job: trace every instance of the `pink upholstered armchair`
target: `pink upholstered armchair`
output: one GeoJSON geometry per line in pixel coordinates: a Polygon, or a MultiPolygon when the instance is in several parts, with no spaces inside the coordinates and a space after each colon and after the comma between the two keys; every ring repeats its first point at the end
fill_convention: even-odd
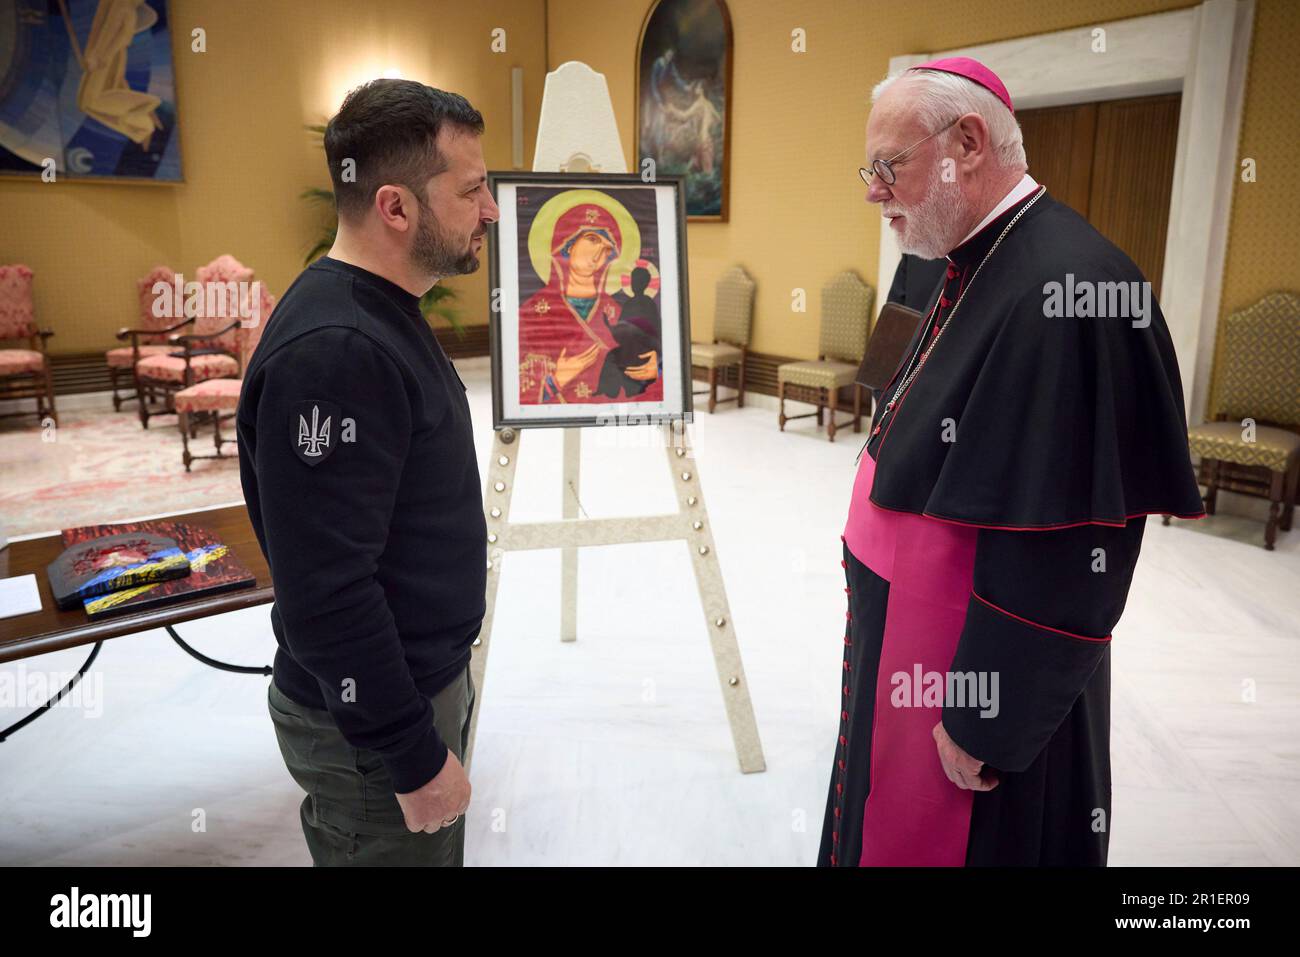
{"type": "Polygon", "coordinates": [[[53,384],[46,342],[54,332],[39,329],[34,320],[33,271],[23,264],[0,266],[0,400],[35,398],[37,406],[35,412],[7,412],[1,417],[35,415],[43,421],[47,415],[57,424],[53,384]],[[27,348],[6,348],[3,342],[23,341],[27,348]]]}
{"type": "Polygon", "coordinates": [[[176,392],[173,399],[179,418],[179,428],[183,445],[183,460],[186,471],[190,471],[192,460],[204,458],[224,458],[222,444],[236,441],[234,437],[224,438],[221,431],[222,422],[235,418],[244,374],[275,306],[277,299],[258,282],[253,284],[259,308],[252,310],[256,318],[247,320],[235,330],[239,348],[239,371],[236,378],[211,378],[176,392]],[[215,454],[200,455],[190,452],[189,442],[195,418],[208,419],[213,423],[215,454]]]}
{"type": "Polygon", "coordinates": [[[119,341],[129,341],[130,345],[107,350],[106,356],[112,387],[114,409],[120,411],[123,402],[133,400],[145,401],[136,378],[135,367],[143,358],[169,354],[179,351],[177,346],[168,342],[169,334],[175,333],[191,322],[169,308],[166,315],[156,316],[153,309],[160,295],[154,292],[154,286],[161,282],[172,288],[175,281],[175,274],[169,267],[158,265],[136,282],[140,310],[138,327],[124,327],[115,334],[119,341]],[[124,394],[119,393],[119,381],[124,374],[129,376],[134,391],[124,394]]]}
{"type": "Polygon", "coordinates": [[[142,399],[138,407],[142,424],[146,429],[151,416],[175,413],[174,394],[204,380],[219,378],[234,378],[240,376],[239,347],[236,331],[240,326],[241,316],[249,315],[251,304],[248,300],[254,273],[231,256],[223,255],[197,270],[196,279],[204,292],[201,314],[187,319],[186,325],[192,324],[192,332],[185,334],[171,334],[168,339],[174,346],[172,355],[150,356],[141,359],[135,366],[137,387],[142,396],[161,397],[161,405],[142,399]]]}

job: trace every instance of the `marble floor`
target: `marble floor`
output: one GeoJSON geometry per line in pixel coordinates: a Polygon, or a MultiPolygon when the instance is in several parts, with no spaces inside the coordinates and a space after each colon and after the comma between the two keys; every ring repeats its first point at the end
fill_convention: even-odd
{"type": "MultiPolygon", "coordinates": [[[[693,437],[767,763],[765,773],[741,775],[736,764],[684,544],[594,547],[581,554],[578,642],[559,642],[559,552],[514,553],[506,556],[473,768],[465,859],[472,865],[808,865],[814,862],[835,740],[844,613],[839,540],[859,444],[848,432],[833,446],[804,419],[778,433],[773,409],[762,403],[698,417],[693,437]]],[[[1224,515],[1198,523],[1150,524],[1127,610],[1113,640],[1114,792],[1112,862],[1117,865],[1295,865],[1300,852],[1300,530],[1280,534],[1277,552],[1263,551],[1259,523],[1224,515]]],[[[296,814],[301,794],[283,767],[265,709],[266,678],[219,673],[186,656],[160,631],[107,641],[89,676],[80,708],[57,708],[0,746],[0,864],[308,865],[296,814]]],[[[585,438],[581,501],[590,517],[667,511],[674,503],[661,452],[626,431],[605,430],[585,438]]],[[[561,435],[529,432],[521,444],[513,517],[520,520],[559,518],[561,435]]],[[[274,648],[266,607],[181,626],[183,637],[209,655],[240,663],[269,664],[274,648]]],[[[464,362],[482,462],[490,446],[490,395],[485,362],[464,362]]],[[[0,666],[10,682],[76,669],[86,652],[76,649],[0,666]]],[[[7,724],[25,712],[0,704],[0,722],[7,724]]]]}

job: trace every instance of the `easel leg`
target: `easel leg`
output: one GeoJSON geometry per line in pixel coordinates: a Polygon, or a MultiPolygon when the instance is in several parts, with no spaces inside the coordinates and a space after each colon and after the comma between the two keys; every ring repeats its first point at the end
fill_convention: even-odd
{"type": "Polygon", "coordinates": [[[477,725],[482,708],[486,666],[496,604],[503,550],[496,545],[501,530],[508,521],[516,464],[522,433],[512,429],[503,429],[496,432],[486,482],[484,501],[488,534],[488,565],[485,597],[486,609],[479,636],[472,646],[471,675],[476,691],[476,701],[471,718],[469,741],[462,764],[468,770],[474,749],[477,725]]]}
{"type": "MultiPolygon", "coordinates": [[[[577,428],[565,428],[563,438],[563,466],[562,517],[566,519],[577,519],[579,515],[580,464],[581,456],[581,430],[577,428]]],[[[578,551],[576,547],[561,548],[561,641],[568,642],[576,641],[578,551]]]]}
{"type": "MultiPolygon", "coordinates": [[[[686,535],[727,715],[740,768],[745,773],[765,771],[765,762],[720,568],[697,472],[697,465],[687,446],[684,433],[676,434],[670,426],[666,431],[668,464],[686,527],[686,535]]],[[[684,422],[674,423],[684,429],[684,422]]]]}
{"type": "MultiPolygon", "coordinates": [[[[742,772],[749,773],[766,770],[761,745],[725,591],[693,457],[689,454],[684,435],[678,436],[668,428],[666,454],[678,502],[678,514],[657,517],[664,524],[654,536],[629,535],[619,541],[686,539],[690,552],[737,758],[742,772]]],[[[502,557],[507,549],[541,547],[527,542],[529,523],[514,525],[506,536],[521,432],[504,428],[496,434],[486,483],[485,500],[488,534],[488,560],[485,617],[471,659],[471,673],[478,695],[471,721],[469,745],[463,762],[468,769],[472,758],[483,697],[487,657],[493,624],[502,557]]],[[[576,496],[580,439],[576,429],[565,441],[566,493],[565,513],[581,511],[576,496]]],[[[575,555],[572,573],[573,598],[566,597],[571,610],[561,624],[576,622],[576,545],[564,547],[575,555]]],[[[572,531],[581,524],[549,531],[546,539],[572,531]]],[[[565,514],[565,520],[578,519],[575,514],[565,514]]]]}

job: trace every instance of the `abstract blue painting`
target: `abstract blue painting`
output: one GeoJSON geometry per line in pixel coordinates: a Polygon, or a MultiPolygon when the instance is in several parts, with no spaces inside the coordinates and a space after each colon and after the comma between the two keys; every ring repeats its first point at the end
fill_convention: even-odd
{"type": "Polygon", "coordinates": [[[128,179],[176,183],[182,180],[171,35],[166,0],[0,0],[0,174],[27,174],[57,179],[128,179]]]}

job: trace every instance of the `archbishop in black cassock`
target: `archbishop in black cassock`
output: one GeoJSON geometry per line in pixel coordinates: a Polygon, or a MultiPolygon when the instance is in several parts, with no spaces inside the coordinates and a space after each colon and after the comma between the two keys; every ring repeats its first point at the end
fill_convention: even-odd
{"type": "Polygon", "coordinates": [[[847,604],[839,730],[819,857],[821,865],[1103,865],[1110,829],[1109,699],[1111,633],[1125,605],[1148,514],[1200,517],[1204,512],[1190,467],[1181,382],[1168,330],[1144,278],[1126,255],[1028,176],[1008,93],[994,74],[976,61],[960,58],[931,63],[879,87],[868,135],[873,161],[869,200],[881,203],[906,253],[948,259],[941,290],[877,407],[854,486],[844,538],[847,604]]]}

